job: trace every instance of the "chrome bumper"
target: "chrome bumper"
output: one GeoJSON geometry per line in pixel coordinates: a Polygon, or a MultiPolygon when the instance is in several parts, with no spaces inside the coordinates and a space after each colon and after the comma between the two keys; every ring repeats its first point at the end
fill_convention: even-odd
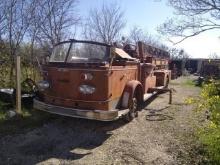
{"type": "Polygon", "coordinates": [[[34,109],[45,111],[50,113],[73,117],[80,118],[90,119],[94,120],[107,121],[112,121],[117,119],[121,116],[129,112],[127,111],[129,110],[111,110],[107,111],[99,110],[86,110],[69,108],[47,104],[38,100],[34,99],[34,103],[33,105],[34,109]]]}

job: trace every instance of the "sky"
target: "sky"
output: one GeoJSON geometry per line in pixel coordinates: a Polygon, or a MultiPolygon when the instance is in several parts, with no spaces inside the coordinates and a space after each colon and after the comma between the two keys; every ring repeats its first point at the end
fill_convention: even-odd
{"type": "MultiPolygon", "coordinates": [[[[111,4],[115,2],[120,5],[121,9],[124,11],[124,16],[126,20],[126,26],[123,32],[124,35],[128,35],[130,30],[134,25],[153,35],[158,36],[157,27],[164,22],[169,18],[173,16],[173,11],[172,7],[168,6],[165,0],[79,0],[79,4],[78,11],[82,18],[86,18],[88,16],[90,8],[99,8],[102,6],[103,2],[111,4]]],[[[220,44],[219,31],[211,31],[200,34],[201,35],[188,39],[179,44],[174,46],[169,42],[167,40],[164,36],[160,36],[161,42],[171,47],[183,48],[191,57],[196,58],[208,58],[210,54],[215,53],[220,54],[220,44]]]]}

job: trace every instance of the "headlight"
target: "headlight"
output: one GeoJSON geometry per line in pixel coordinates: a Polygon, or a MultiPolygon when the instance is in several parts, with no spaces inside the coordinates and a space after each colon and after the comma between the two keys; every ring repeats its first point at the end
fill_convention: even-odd
{"type": "Polygon", "coordinates": [[[43,80],[44,81],[39,81],[37,85],[40,91],[41,90],[42,91],[48,88],[49,88],[50,85],[49,84],[47,81],[43,80]]]}
{"type": "Polygon", "coordinates": [[[84,94],[90,94],[94,93],[96,88],[92,86],[86,85],[80,85],[79,87],[79,91],[84,94]]]}

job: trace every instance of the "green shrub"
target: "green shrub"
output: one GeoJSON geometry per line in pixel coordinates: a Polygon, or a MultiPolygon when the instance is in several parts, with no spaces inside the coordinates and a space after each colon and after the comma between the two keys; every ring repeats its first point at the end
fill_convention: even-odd
{"type": "Polygon", "coordinates": [[[216,124],[216,125],[220,125],[220,87],[219,82],[216,82],[214,81],[208,84],[203,85],[203,86],[201,94],[201,98],[202,99],[198,100],[198,104],[197,109],[200,110],[208,110],[210,113],[210,120],[216,124]]]}
{"type": "Polygon", "coordinates": [[[209,125],[205,127],[198,131],[198,137],[200,141],[204,146],[205,152],[209,160],[208,164],[220,164],[220,82],[218,81],[210,80],[210,82],[205,84],[202,86],[202,90],[200,96],[197,98],[189,98],[185,101],[188,103],[195,103],[197,112],[198,111],[204,111],[208,112],[208,119],[210,120],[209,125]]]}
{"type": "Polygon", "coordinates": [[[210,120],[214,123],[218,125],[220,125],[220,83],[217,81],[212,81],[209,83],[205,84],[202,86],[202,90],[200,96],[197,98],[190,98],[186,99],[186,103],[190,104],[195,103],[197,112],[198,111],[205,111],[209,112],[210,116],[210,120]]]}

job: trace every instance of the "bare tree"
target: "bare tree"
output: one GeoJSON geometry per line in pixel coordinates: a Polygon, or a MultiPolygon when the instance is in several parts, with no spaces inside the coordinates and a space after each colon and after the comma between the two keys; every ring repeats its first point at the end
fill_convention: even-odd
{"type": "Polygon", "coordinates": [[[129,37],[128,37],[131,42],[136,43],[139,41],[141,41],[152,46],[165,50],[169,51],[169,49],[165,44],[161,43],[159,37],[157,36],[155,36],[147,32],[144,32],[144,30],[140,28],[136,27],[138,26],[133,26],[131,30],[130,31],[129,37]]]}
{"type": "Polygon", "coordinates": [[[176,17],[169,19],[159,27],[158,31],[162,33],[163,35],[167,35],[169,37],[174,36],[179,37],[183,37],[179,41],[174,44],[176,44],[181,42],[190,37],[192,37],[198,35],[203,32],[211,30],[219,30],[220,28],[220,1],[218,0],[169,0],[169,3],[175,10],[176,17]]]}
{"type": "Polygon", "coordinates": [[[28,29],[30,26],[33,14],[35,7],[34,5],[36,0],[3,0],[4,6],[5,21],[6,27],[5,32],[6,30],[5,39],[9,43],[10,52],[11,56],[13,56],[18,52],[16,52],[24,38],[25,34],[26,34],[28,29]]]}
{"type": "Polygon", "coordinates": [[[145,35],[142,29],[137,27],[138,26],[133,26],[130,31],[129,38],[132,42],[137,43],[139,41],[144,41],[145,39],[145,35]]]}
{"type": "Polygon", "coordinates": [[[33,60],[37,50],[36,45],[39,45],[39,43],[45,43],[51,47],[54,43],[61,41],[65,37],[70,34],[68,31],[79,19],[79,18],[74,11],[77,0],[16,0],[1,0],[0,7],[0,47],[1,59],[7,59],[7,68],[9,67],[10,73],[8,74],[11,84],[8,85],[14,86],[13,82],[14,64],[15,56],[19,54],[23,54],[22,61],[29,65],[34,64],[33,60]]]}
{"type": "Polygon", "coordinates": [[[33,5],[35,0],[2,0],[3,7],[5,19],[5,31],[4,40],[9,43],[8,44],[8,49],[10,56],[11,67],[10,72],[10,78],[11,82],[13,82],[12,80],[14,64],[14,58],[19,51],[19,48],[30,25],[34,7],[33,5]]]}
{"type": "Polygon", "coordinates": [[[191,56],[187,53],[186,53],[184,49],[171,48],[162,43],[161,42],[159,38],[150,34],[146,32],[144,34],[144,31],[136,26],[134,26],[131,30],[130,32],[129,39],[133,42],[141,41],[145,43],[161,49],[164,50],[168,51],[170,54],[171,59],[186,59],[190,57],[191,56]]]}
{"type": "Polygon", "coordinates": [[[5,14],[5,10],[4,3],[0,3],[0,41],[2,41],[2,37],[5,32],[6,27],[5,20],[6,19],[5,14]]]}
{"type": "Polygon", "coordinates": [[[158,42],[155,36],[152,35],[147,32],[144,32],[144,30],[136,26],[133,26],[130,31],[129,38],[132,42],[137,43],[139,41],[141,41],[149,44],[154,45],[158,42]]]}
{"type": "Polygon", "coordinates": [[[106,43],[110,43],[119,38],[121,31],[125,26],[126,24],[124,18],[124,14],[120,7],[116,4],[104,4],[104,2],[101,8],[102,9],[94,8],[96,9],[91,9],[89,13],[89,16],[86,22],[84,32],[84,36],[86,39],[98,41],[106,43]]]}
{"type": "Polygon", "coordinates": [[[216,53],[212,53],[209,55],[209,59],[220,59],[220,55],[216,53]]]}
{"type": "Polygon", "coordinates": [[[169,51],[171,59],[181,59],[182,60],[190,58],[190,56],[187,52],[186,53],[184,49],[170,48],[169,51]]]}
{"type": "Polygon", "coordinates": [[[37,25],[33,26],[37,29],[38,35],[36,36],[39,42],[43,43],[47,42],[46,43],[52,46],[53,45],[59,42],[65,38],[71,36],[70,29],[74,26],[76,26],[79,22],[80,18],[77,14],[75,9],[77,4],[77,0],[43,0],[39,2],[40,4],[38,7],[38,11],[35,16],[35,24],[37,21],[37,25]]]}

